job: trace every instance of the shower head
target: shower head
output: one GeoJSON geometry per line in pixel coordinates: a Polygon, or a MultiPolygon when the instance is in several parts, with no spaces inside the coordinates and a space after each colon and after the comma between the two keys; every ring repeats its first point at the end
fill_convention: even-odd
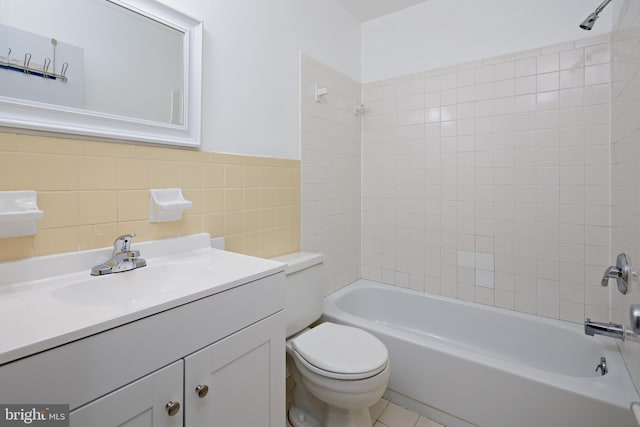
{"type": "Polygon", "coordinates": [[[584,30],[591,30],[599,16],[597,13],[593,12],[580,24],[580,28],[584,30]]]}
{"type": "Polygon", "coordinates": [[[596,21],[599,17],[599,15],[602,11],[612,0],[604,0],[596,9],[593,13],[592,13],[580,24],[580,28],[587,30],[591,30],[595,24],[596,21]]]}

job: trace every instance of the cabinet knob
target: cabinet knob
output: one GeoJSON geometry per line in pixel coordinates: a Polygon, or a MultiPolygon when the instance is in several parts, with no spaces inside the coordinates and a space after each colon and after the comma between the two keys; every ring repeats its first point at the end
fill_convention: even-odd
{"type": "Polygon", "coordinates": [[[180,404],[179,402],[169,401],[166,405],[165,407],[169,416],[175,416],[180,410],[180,404]]]}
{"type": "Polygon", "coordinates": [[[209,388],[207,385],[198,385],[195,390],[199,398],[203,398],[208,394],[209,388]]]}

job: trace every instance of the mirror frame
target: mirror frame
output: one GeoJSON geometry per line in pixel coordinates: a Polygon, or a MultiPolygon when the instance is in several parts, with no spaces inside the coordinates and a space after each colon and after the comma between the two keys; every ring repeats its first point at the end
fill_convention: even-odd
{"type": "Polygon", "coordinates": [[[202,55],[203,23],[154,0],[105,0],[176,29],[184,33],[183,48],[183,74],[184,78],[183,101],[184,123],[180,125],[153,121],[87,110],[8,97],[0,96],[0,126],[63,133],[129,141],[136,141],[160,144],[196,147],[201,146],[202,88],[202,55]]]}

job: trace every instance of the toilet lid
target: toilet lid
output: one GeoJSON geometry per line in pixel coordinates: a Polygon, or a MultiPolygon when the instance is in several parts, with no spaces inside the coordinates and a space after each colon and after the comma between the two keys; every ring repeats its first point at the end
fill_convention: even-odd
{"type": "Polygon", "coordinates": [[[371,334],[363,330],[357,328],[325,322],[299,335],[292,340],[292,347],[306,362],[321,370],[338,374],[345,374],[361,378],[374,375],[380,371],[386,366],[388,359],[388,352],[384,344],[371,334]]]}

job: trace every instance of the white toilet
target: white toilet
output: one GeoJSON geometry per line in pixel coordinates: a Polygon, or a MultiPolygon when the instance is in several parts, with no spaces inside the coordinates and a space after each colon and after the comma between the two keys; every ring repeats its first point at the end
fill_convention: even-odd
{"type": "Polygon", "coordinates": [[[322,306],[324,275],[323,270],[323,255],[299,252],[279,257],[274,259],[288,264],[286,271],[286,296],[285,313],[287,325],[287,370],[294,380],[293,403],[288,414],[289,421],[295,427],[368,427],[372,425],[368,408],[381,398],[386,388],[390,373],[388,352],[384,344],[371,334],[361,329],[327,322],[308,328],[322,315],[322,306]]]}

